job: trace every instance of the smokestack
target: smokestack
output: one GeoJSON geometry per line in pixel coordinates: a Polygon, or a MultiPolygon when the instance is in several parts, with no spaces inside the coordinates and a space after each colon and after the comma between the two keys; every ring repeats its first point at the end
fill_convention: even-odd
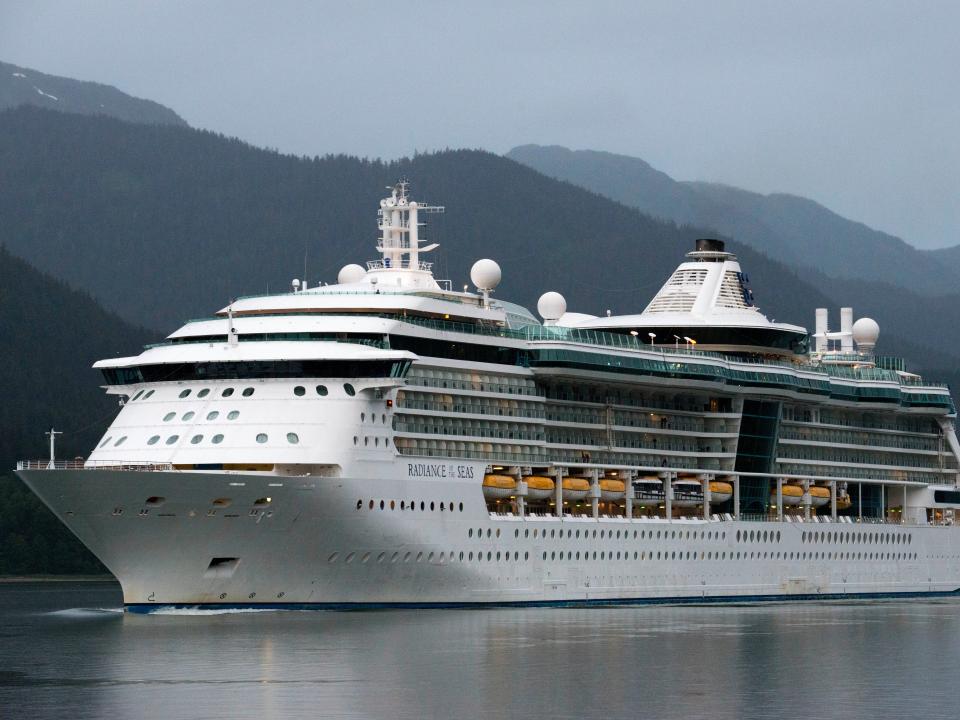
{"type": "Polygon", "coordinates": [[[841,307],[840,312],[841,348],[843,353],[854,353],[852,328],[853,326],[853,309],[850,307],[841,307]]]}
{"type": "Polygon", "coordinates": [[[828,308],[817,308],[815,312],[816,313],[815,330],[815,348],[816,352],[823,353],[827,351],[827,339],[826,335],[828,331],[828,308]]]}
{"type": "Polygon", "coordinates": [[[695,240],[695,251],[724,252],[725,245],[723,241],[717,239],[705,238],[701,238],[695,240]]]}

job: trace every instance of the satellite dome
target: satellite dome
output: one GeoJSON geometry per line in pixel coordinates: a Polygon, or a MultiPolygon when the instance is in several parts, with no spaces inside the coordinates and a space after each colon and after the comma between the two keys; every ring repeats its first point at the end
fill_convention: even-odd
{"type": "Polygon", "coordinates": [[[481,259],[474,263],[469,274],[474,285],[481,290],[489,291],[494,289],[499,285],[502,276],[500,267],[495,261],[488,259],[481,259]]]}
{"type": "Polygon", "coordinates": [[[852,324],[852,332],[853,338],[858,346],[872,347],[876,344],[880,331],[878,323],[872,319],[867,317],[862,317],[852,324]]]}
{"type": "Polygon", "coordinates": [[[539,299],[537,305],[538,312],[545,321],[554,322],[561,318],[566,311],[567,304],[565,298],[558,292],[551,291],[543,294],[539,299]]]}
{"type": "Polygon", "coordinates": [[[357,264],[347,264],[339,272],[337,278],[338,284],[350,284],[360,282],[366,274],[366,270],[361,266],[357,264]]]}

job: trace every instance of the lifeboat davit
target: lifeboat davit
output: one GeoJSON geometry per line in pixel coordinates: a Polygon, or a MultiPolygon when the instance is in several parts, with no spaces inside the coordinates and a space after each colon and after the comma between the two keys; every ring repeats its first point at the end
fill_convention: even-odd
{"type": "Polygon", "coordinates": [[[599,483],[601,499],[605,501],[612,501],[623,500],[625,497],[625,485],[624,481],[617,479],[601,479],[599,483]]]}
{"type": "Polygon", "coordinates": [[[563,499],[573,501],[585,499],[590,488],[590,483],[586,478],[568,476],[563,479],[562,484],[563,499]]]}
{"type": "Polygon", "coordinates": [[[489,499],[505,499],[515,495],[517,483],[515,478],[507,475],[488,474],[484,476],[482,489],[485,497],[489,499]]]}
{"type": "Polygon", "coordinates": [[[694,507],[703,503],[702,485],[699,481],[679,479],[672,483],[673,491],[672,507],[694,507]]]}
{"type": "Polygon", "coordinates": [[[544,476],[528,476],[523,479],[527,484],[527,498],[531,500],[541,500],[548,499],[554,496],[555,490],[555,483],[552,478],[544,476]]]}
{"type": "Polygon", "coordinates": [[[711,504],[721,504],[731,499],[733,495],[733,484],[722,481],[710,481],[709,486],[711,497],[711,504]]]}
{"type": "MultiPolygon", "coordinates": [[[[804,492],[802,486],[791,484],[784,484],[781,489],[782,502],[783,506],[796,506],[801,504],[804,492]]],[[[771,490],[771,503],[775,505],[777,500],[777,490],[774,486],[771,490]]]]}
{"type": "Polygon", "coordinates": [[[654,504],[663,502],[664,498],[663,488],[663,484],[661,480],[654,478],[645,478],[633,481],[635,500],[654,504]]]}
{"type": "Polygon", "coordinates": [[[811,498],[811,507],[821,507],[828,504],[830,501],[830,492],[829,488],[820,486],[810,486],[809,491],[811,498]]]}

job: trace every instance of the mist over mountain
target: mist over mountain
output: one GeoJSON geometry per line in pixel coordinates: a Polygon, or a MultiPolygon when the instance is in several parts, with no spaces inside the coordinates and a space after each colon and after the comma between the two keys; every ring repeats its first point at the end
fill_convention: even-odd
{"type": "Polygon", "coordinates": [[[188,124],[172,110],[153,101],[133,97],[111,86],[97,83],[50,75],[0,61],[0,110],[26,105],[31,105],[63,112],[96,115],[106,115],[131,122],[185,126],[188,124]]]}
{"type": "Polygon", "coordinates": [[[851,278],[885,283],[909,289],[913,293],[931,295],[956,293],[960,254],[954,262],[950,250],[932,251],[918,250],[901,239],[840,216],[810,199],[779,193],[764,195],[721,184],[700,182],[678,182],[639,158],[589,150],[574,151],[558,146],[522,145],[511,150],[506,156],[551,176],[581,186],[651,215],[680,223],[712,228],[789,265],[818,270],[825,280],[819,287],[829,295],[839,279],[851,278]]]}

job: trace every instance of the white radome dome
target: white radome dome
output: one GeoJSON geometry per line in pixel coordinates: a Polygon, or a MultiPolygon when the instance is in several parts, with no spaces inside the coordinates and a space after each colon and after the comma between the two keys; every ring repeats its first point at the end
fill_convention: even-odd
{"type": "Polygon", "coordinates": [[[494,290],[499,284],[502,277],[501,268],[495,261],[488,259],[481,259],[474,263],[471,269],[470,276],[471,280],[476,287],[482,290],[494,290]]]}
{"type": "Polygon", "coordinates": [[[361,266],[357,264],[347,264],[339,272],[337,278],[338,284],[351,284],[359,282],[363,279],[366,274],[366,270],[361,266]]]}
{"type": "Polygon", "coordinates": [[[538,312],[545,321],[555,321],[561,318],[565,314],[567,306],[565,298],[558,292],[550,291],[543,294],[539,299],[537,305],[538,312]]]}
{"type": "Polygon", "coordinates": [[[852,333],[854,341],[859,345],[875,345],[879,336],[880,329],[878,323],[874,320],[867,317],[863,317],[854,322],[852,328],[852,333]]]}

